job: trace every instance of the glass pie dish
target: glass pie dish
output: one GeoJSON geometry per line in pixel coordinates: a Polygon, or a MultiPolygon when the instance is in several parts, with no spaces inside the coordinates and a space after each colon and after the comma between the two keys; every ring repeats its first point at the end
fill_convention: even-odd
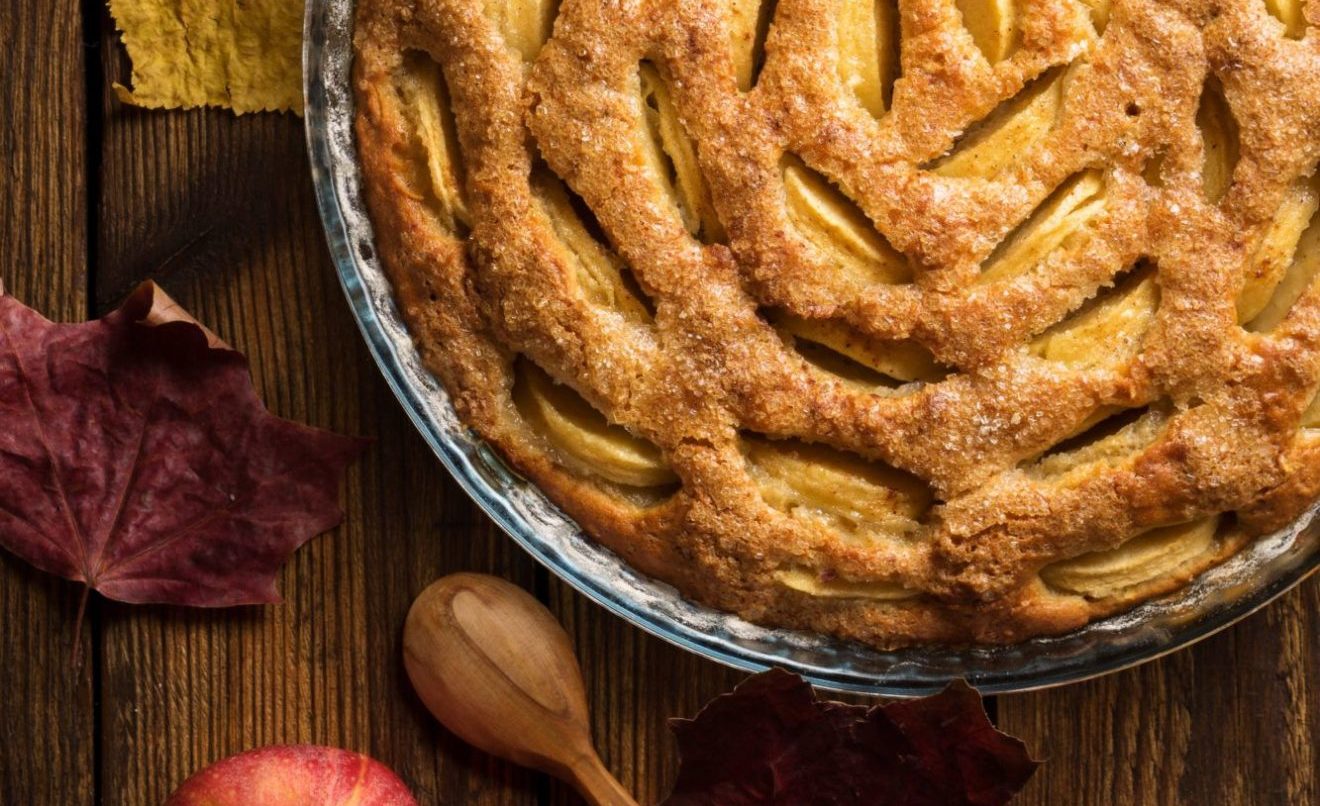
{"type": "Polygon", "coordinates": [[[443,386],[426,369],[398,311],[387,275],[380,265],[363,199],[353,131],[354,103],[351,85],[353,0],[310,0],[307,6],[304,51],[306,119],[311,161],[320,210],[332,255],[352,311],[385,378],[426,441],[464,489],[511,536],[536,559],[591,600],[653,634],[707,658],[751,671],[776,666],[797,672],[820,687],[894,696],[926,695],[961,676],[987,694],[1021,691],[1081,680],[1140,663],[1188,645],[1235,622],[1271,601],[1320,567],[1320,528],[1312,525],[1313,509],[1289,528],[1258,540],[1176,593],[1062,635],[1034,639],[1007,646],[919,646],[886,651],[817,634],[758,626],[731,614],[694,604],[673,588],[635,572],[614,554],[594,542],[535,486],[509,470],[496,453],[460,421],[443,386]]]}

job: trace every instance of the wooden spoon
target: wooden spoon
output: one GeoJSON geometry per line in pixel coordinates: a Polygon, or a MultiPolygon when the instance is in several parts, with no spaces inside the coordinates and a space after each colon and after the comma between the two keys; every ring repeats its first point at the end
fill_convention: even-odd
{"type": "Polygon", "coordinates": [[[514,584],[491,576],[461,573],[440,578],[421,593],[412,605],[404,629],[404,665],[417,692],[430,711],[453,733],[484,751],[548,773],[572,784],[594,806],[637,806],[635,800],[605,768],[592,745],[583,680],[568,635],[542,604],[514,584]]]}

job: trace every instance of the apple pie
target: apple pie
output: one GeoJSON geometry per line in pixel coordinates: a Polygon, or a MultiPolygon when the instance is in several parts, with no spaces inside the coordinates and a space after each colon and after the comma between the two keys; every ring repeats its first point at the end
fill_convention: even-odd
{"type": "Polygon", "coordinates": [[[1259,536],[1296,521],[1320,495],[1320,177],[1320,3],[1316,0],[446,0],[357,0],[355,39],[356,135],[375,243],[419,350],[466,422],[605,547],[694,600],[769,625],[806,629],[889,648],[916,643],[1001,643],[1065,631],[1182,587],[1259,536]]]}

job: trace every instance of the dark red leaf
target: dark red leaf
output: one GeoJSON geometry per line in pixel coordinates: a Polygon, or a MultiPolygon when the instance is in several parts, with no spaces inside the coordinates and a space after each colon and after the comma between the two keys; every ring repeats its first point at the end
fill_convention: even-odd
{"type": "Polygon", "coordinates": [[[883,707],[885,712],[916,749],[918,764],[925,779],[940,785],[945,802],[965,802],[955,799],[962,796],[971,806],[994,806],[1005,803],[1026,783],[1039,763],[1032,760],[1023,742],[997,730],[986,717],[979,693],[963,680],[950,683],[939,695],[920,699],[894,702],[883,707]]]}
{"type": "Polygon", "coordinates": [[[799,677],[779,669],[750,677],[731,693],[713,699],[693,720],[675,719],[670,722],[679,742],[681,765],[678,778],[665,806],[851,806],[855,804],[870,806],[994,806],[1008,802],[1038,767],[1021,742],[993,728],[974,689],[959,680],[935,696],[869,708],[816,700],[810,686],[799,677]]]}
{"type": "Polygon", "coordinates": [[[44,571],[82,582],[105,595],[121,601],[220,606],[278,601],[274,575],[294,549],[342,520],[336,496],[342,471],[363,450],[363,441],[296,424],[270,415],[256,396],[244,356],[222,346],[212,346],[203,327],[160,304],[171,302],[148,284],[105,319],[74,325],[53,324],[9,296],[0,296],[0,499],[0,545],[44,571]]]}

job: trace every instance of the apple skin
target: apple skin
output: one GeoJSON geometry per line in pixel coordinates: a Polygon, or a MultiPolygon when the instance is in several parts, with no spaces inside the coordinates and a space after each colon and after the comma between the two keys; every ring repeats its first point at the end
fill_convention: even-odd
{"type": "Polygon", "coordinates": [[[404,784],[389,768],[365,755],[336,748],[312,745],[276,745],[251,750],[221,760],[194,773],[166,802],[166,806],[351,806],[417,806],[417,802],[404,784]]]}

